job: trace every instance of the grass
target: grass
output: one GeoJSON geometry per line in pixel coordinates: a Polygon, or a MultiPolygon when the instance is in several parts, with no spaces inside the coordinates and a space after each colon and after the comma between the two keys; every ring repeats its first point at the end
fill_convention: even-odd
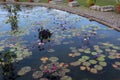
{"type": "MultiPolygon", "coordinates": [[[[115,5],[116,4],[115,0],[96,0],[96,4],[99,5],[115,5]]],[[[78,1],[80,5],[85,6],[86,4],[86,0],[76,0],[78,1]]],[[[47,0],[40,0],[40,2],[47,3],[49,1],[47,0]]],[[[29,0],[19,0],[22,2],[27,2],[29,0]]],[[[69,0],[64,0],[65,3],[69,2],[67,1],[69,0]]]]}
{"type": "MultiPolygon", "coordinates": [[[[96,0],[96,5],[102,5],[100,6],[107,5],[115,5],[116,4],[115,0],[96,0]]],[[[86,0],[76,0],[79,2],[80,6],[86,6],[86,0]]],[[[48,0],[40,0],[41,3],[48,3],[48,0]]],[[[28,2],[30,0],[18,0],[21,2],[28,2]]],[[[68,0],[64,0],[64,3],[68,3],[68,0]]],[[[0,0],[0,1],[1,1],[2,0],[0,0]]]]}

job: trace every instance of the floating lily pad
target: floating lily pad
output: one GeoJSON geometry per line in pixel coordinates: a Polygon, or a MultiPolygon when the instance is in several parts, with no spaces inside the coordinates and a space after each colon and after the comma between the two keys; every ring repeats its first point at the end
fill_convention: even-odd
{"type": "Polygon", "coordinates": [[[103,67],[99,65],[95,65],[94,68],[98,70],[102,70],[103,68],[103,67]]]}
{"type": "Polygon", "coordinates": [[[72,49],[72,51],[70,52],[77,53],[77,49],[72,49]]]}
{"type": "Polygon", "coordinates": [[[107,64],[106,62],[99,62],[100,65],[104,67],[108,65],[107,64]]]}
{"type": "Polygon", "coordinates": [[[99,53],[95,52],[90,53],[93,55],[97,55],[99,53]]]}
{"type": "Polygon", "coordinates": [[[44,63],[47,63],[45,62],[49,59],[46,57],[42,57],[40,60],[44,63]]]}
{"type": "Polygon", "coordinates": [[[115,62],[115,64],[120,66],[120,62],[115,62]]]}
{"type": "Polygon", "coordinates": [[[97,58],[98,61],[105,61],[105,58],[100,56],[100,57],[97,58]]]}
{"type": "Polygon", "coordinates": [[[115,55],[109,55],[108,58],[111,59],[115,59],[116,58],[115,55]]]}
{"type": "Polygon", "coordinates": [[[73,54],[76,56],[80,56],[81,54],[82,53],[77,53],[79,52],[73,54]]]}
{"type": "Polygon", "coordinates": [[[42,77],[43,76],[43,72],[41,71],[37,71],[35,72],[34,72],[32,76],[34,76],[32,77],[36,79],[42,77]]]}
{"type": "Polygon", "coordinates": [[[21,76],[26,74],[27,73],[31,71],[31,67],[27,66],[25,67],[23,67],[19,72],[18,70],[18,75],[22,75],[21,76]]]}
{"type": "Polygon", "coordinates": [[[53,49],[49,49],[48,52],[51,53],[56,51],[53,49]]]}
{"type": "Polygon", "coordinates": [[[91,65],[89,62],[83,62],[83,66],[87,66],[87,67],[91,65]]]}
{"type": "Polygon", "coordinates": [[[99,73],[96,71],[98,70],[93,68],[89,70],[91,71],[90,72],[95,74],[99,73]]]}
{"type": "Polygon", "coordinates": [[[80,66],[80,70],[85,70],[87,68],[84,66],[80,66]]]}
{"type": "Polygon", "coordinates": [[[112,50],[110,49],[105,49],[105,51],[110,52],[112,50]]]}
{"type": "Polygon", "coordinates": [[[91,53],[90,50],[84,50],[84,53],[91,53]]]}
{"type": "Polygon", "coordinates": [[[59,79],[61,80],[71,80],[73,79],[69,76],[63,76],[63,77],[59,79]]]}
{"type": "Polygon", "coordinates": [[[97,61],[95,60],[90,60],[88,61],[92,64],[97,64],[97,61]]]}
{"type": "Polygon", "coordinates": [[[82,59],[87,60],[91,57],[88,56],[82,56],[82,59]]]}
{"type": "Polygon", "coordinates": [[[70,63],[71,66],[78,66],[82,63],[79,61],[74,62],[70,63]]]}
{"type": "Polygon", "coordinates": [[[51,57],[48,59],[52,62],[55,62],[59,60],[59,58],[55,57],[51,57]]]}
{"type": "Polygon", "coordinates": [[[84,52],[84,49],[78,49],[79,52],[84,52]]]}
{"type": "Polygon", "coordinates": [[[41,78],[38,80],[49,80],[46,78],[41,78]]]}

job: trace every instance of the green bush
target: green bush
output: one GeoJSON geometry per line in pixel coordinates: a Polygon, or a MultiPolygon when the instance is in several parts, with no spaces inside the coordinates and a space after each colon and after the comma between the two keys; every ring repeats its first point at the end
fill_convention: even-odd
{"type": "Polygon", "coordinates": [[[116,12],[119,13],[120,13],[120,0],[116,0],[116,7],[115,5],[116,9],[116,12]]]}
{"type": "Polygon", "coordinates": [[[87,6],[89,7],[95,4],[96,0],[87,0],[87,6]]]}

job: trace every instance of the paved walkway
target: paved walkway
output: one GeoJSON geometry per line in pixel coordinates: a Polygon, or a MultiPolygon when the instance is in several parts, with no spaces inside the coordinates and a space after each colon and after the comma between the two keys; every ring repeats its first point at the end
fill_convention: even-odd
{"type": "Polygon", "coordinates": [[[57,5],[54,5],[46,3],[35,3],[23,2],[25,3],[19,2],[15,2],[16,4],[20,4],[33,5],[37,5],[53,8],[63,10],[73,13],[86,17],[90,19],[90,20],[94,20],[106,25],[110,27],[120,31],[120,14],[118,14],[114,12],[103,12],[91,10],[87,8],[83,7],[69,7],[65,5],[61,4],[57,5]]]}

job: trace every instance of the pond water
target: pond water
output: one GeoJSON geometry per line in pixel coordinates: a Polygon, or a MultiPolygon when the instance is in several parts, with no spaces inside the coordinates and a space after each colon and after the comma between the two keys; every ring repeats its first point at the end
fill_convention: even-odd
{"type": "MultiPolygon", "coordinates": [[[[8,4],[10,5],[0,5],[0,51],[4,54],[0,54],[0,58],[4,58],[1,56],[4,55],[5,51],[9,50],[12,54],[16,54],[16,58],[15,56],[11,61],[15,67],[14,68],[14,74],[20,75],[20,77],[16,77],[16,79],[14,80],[120,80],[120,32],[119,32],[99,23],[95,21],[89,21],[89,19],[82,17],[78,15],[59,10],[36,6],[14,5],[8,4]],[[47,30],[52,33],[51,37],[49,37],[49,42],[47,38],[41,44],[39,37],[39,29],[42,29],[47,30]]],[[[0,73],[1,75],[0,80],[2,80],[3,75],[0,73]]],[[[0,72],[3,72],[2,67],[0,72]]]]}

